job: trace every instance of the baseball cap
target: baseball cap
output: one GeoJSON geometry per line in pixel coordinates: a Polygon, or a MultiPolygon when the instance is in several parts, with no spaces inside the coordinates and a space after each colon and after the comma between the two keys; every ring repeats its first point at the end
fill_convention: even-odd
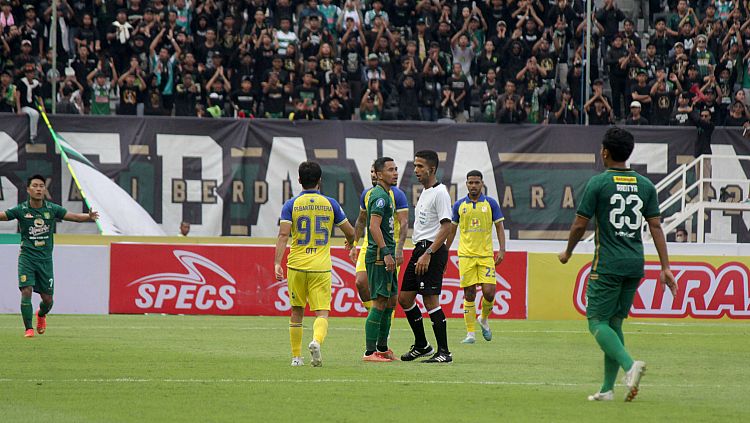
{"type": "Polygon", "coordinates": [[[638,101],[633,101],[630,103],[630,107],[632,108],[634,107],[638,108],[641,108],[641,103],[638,101]]]}
{"type": "Polygon", "coordinates": [[[416,23],[419,25],[420,24],[426,24],[426,22],[424,18],[419,18],[416,23]]]}
{"type": "Polygon", "coordinates": [[[377,54],[373,53],[370,53],[368,56],[368,60],[378,60],[378,58],[377,54]]]}
{"type": "Polygon", "coordinates": [[[684,48],[684,44],[681,42],[676,42],[674,45],[675,48],[679,46],[680,47],[684,48]]]}
{"type": "Polygon", "coordinates": [[[497,22],[496,26],[506,26],[507,28],[507,25],[505,21],[503,20],[501,20],[497,22]]]}
{"type": "Polygon", "coordinates": [[[24,46],[22,45],[27,45],[31,46],[32,44],[30,40],[26,39],[22,40],[21,45],[24,46]]]}

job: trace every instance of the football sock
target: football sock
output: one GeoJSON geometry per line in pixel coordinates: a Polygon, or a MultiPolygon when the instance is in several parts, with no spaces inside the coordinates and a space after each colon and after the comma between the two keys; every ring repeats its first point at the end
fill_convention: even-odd
{"type": "Polygon", "coordinates": [[[448,348],[447,337],[447,331],[446,316],[442,310],[439,306],[434,309],[429,311],[430,318],[432,322],[434,332],[439,351],[449,352],[448,348]]]}
{"type": "Polygon", "coordinates": [[[595,338],[603,352],[618,363],[625,371],[629,370],[633,363],[633,360],[625,349],[622,341],[614,329],[610,327],[609,322],[592,319],[589,319],[589,330],[595,338]]]}
{"type": "Polygon", "coordinates": [[[289,326],[290,339],[292,354],[293,357],[301,357],[301,347],[302,343],[303,331],[302,323],[295,323],[290,321],[289,326]]]}
{"type": "Polygon", "coordinates": [[[392,314],[393,310],[390,308],[385,308],[382,312],[382,317],[381,317],[379,333],[377,341],[377,351],[384,352],[388,351],[388,338],[390,331],[392,314]]]}
{"type": "Polygon", "coordinates": [[[53,304],[53,300],[48,303],[42,302],[40,304],[40,308],[39,315],[42,317],[46,316],[52,308],[53,304]]]}
{"type": "Polygon", "coordinates": [[[33,308],[31,298],[27,298],[21,297],[21,312],[24,324],[26,330],[33,328],[32,322],[33,316],[33,308]]]}
{"type": "MultiPolygon", "coordinates": [[[[617,361],[606,354],[604,356],[604,377],[603,384],[599,392],[606,392],[613,389],[616,382],[618,372],[620,367],[617,361]]],[[[622,327],[623,319],[619,318],[613,318],[609,320],[609,325],[617,335],[624,347],[624,335],[622,331],[622,327]]]]}
{"type": "Polygon", "coordinates": [[[476,314],[476,310],[474,301],[464,300],[463,304],[464,310],[464,319],[467,333],[474,333],[475,331],[476,314]]]}
{"type": "Polygon", "coordinates": [[[494,305],[494,301],[489,301],[485,298],[483,297],[482,301],[482,305],[481,316],[483,321],[486,321],[491,313],[494,305]]]}
{"type": "Polygon", "coordinates": [[[426,347],[428,343],[426,339],[422,318],[422,314],[418,306],[414,303],[409,309],[404,310],[408,321],[411,328],[413,332],[415,339],[414,345],[418,348],[426,347]]]}
{"type": "Polygon", "coordinates": [[[313,327],[313,339],[322,345],[327,335],[328,327],[328,321],[327,317],[317,317],[314,322],[313,327]]]}
{"type": "Polygon", "coordinates": [[[365,326],[366,348],[367,351],[375,351],[380,331],[381,323],[383,315],[383,310],[379,310],[374,307],[370,309],[365,326]]]}
{"type": "Polygon", "coordinates": [[[372,307],[372,300],[368,300],[366,301],[362,301],[362,305],[369,311],[372,307]]]}

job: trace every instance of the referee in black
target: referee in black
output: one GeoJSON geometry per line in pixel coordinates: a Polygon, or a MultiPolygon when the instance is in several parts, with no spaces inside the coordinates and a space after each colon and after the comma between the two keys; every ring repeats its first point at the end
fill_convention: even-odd
{"type": "Polygon", "coordinates": [[[405,313],[415,337],[414,343],[409,351],[401,356],[401,361],[412,361],[418,358],[432,354],[432,358],[422,361],[428,363],[450,363],[452,358],[447,341],[446,317],[439,304],[444,271],[447,261],[449,247],[444,245],[450,231],[452,212],[450,196],[446,187],[437,181],[436,174],[439,163],[437,152],[428,150],[416,152],[414,162],[414,173],[424,188],[415,207],[415,219],[412,239],[415,245],[411,258],[405,271],[398,300],[405,313]],[[425,336],[422,314],[415,301],[417,293],[422,295],[424,304],[428,311],[433,327],[437,344],[437,351],[429,344],[425,336]]]}

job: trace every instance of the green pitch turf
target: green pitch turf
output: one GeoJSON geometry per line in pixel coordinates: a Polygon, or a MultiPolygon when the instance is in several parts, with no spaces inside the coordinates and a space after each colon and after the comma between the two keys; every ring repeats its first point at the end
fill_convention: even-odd
{"type": "MultiPolygon", "coordinates": [[[[584,322],[493,321],[494,339],[486,343],[480,336],[475,345],[461,345],[463,321],[451,320],[448,325],[454,364],[432,365],[410,362],[362,363],[363,319],[333,318],[323,352],[324,368],[311,368],[306,348],[311,336],[312,319],[306,317],[304,339],[306,367],[291,369],[286,318],[248,317],[146,316],[49,316],[47,334],[25,340],[19,316],[0,315],[0,422],[279,422],[300,421],[311,422],[412,421],[416,422],[521,421],[678,421],[717,422],[746,421],[750,413],[750,354],[750,323],[625,323],[626,343],[636,359],[644,359],[649,366],[639,396],[634,403],[622,403],[623,386],[616,387],[616,402],[589,403],[585,397],[599,389],[602,357],[584,322]]],[[[405,352],[413,339],[404,319],[396,319],[392,334],[392,348],[399,354],[405,352]]],[[[433,339],[427,320],[428,339],[433,339]]]]}

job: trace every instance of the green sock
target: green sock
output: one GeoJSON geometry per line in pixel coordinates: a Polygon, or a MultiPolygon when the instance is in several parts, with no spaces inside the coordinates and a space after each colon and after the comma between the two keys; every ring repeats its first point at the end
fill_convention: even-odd
{"type": "Polygon", "coordinates": [[[33,329],[32,321],[33,317],[33,307],[31,302],[31,298],[23,298],[22,296],[21,303],[21,312],[24,324],[26,330],[33,329]]]}
{"type": "MultiPolygon", "coordinates": [[[[606,392],[613,389],[616,381],[618,372],[620,367],[617,360],[605,354],[604,359],[604,380],[600,392],[606,392]]],[[[624,335],[622,331],[622,327],[623,319],[619,318],[613,318],[609,320],[609,325],[619,338],[624,348],[624,335]]]]}
{"type": "Polygon", "coordinates": [[[609,322],[599,321],[600,320],[589,319],[589,330],[595,338],[600,347],[604,353],[613,359],[626,371],[632,366],[633,360],[625,349],[622,341],[614,329],[610,327],[609,322]]]}
{"type": "Polygon", "coordinates": [[[366,349],[368,352],[375,351],[380,329],[383,311],[376,308],[372,307],[369,312],[368,316],[366,320],[365,330],[366,340],[366,349]]]}
{"type": "Polygon", "coordinates": [[[48,302],[50,303],[41,302],[40,304],[40,308],[39,315],[42,317],[46,316],[49,313],[53,306],[53,301],[48,302]]]}
{"type": "Polygon", "coordinates": [[[380,323],[379,334],[377,342],[377,347],[378,351],[385,352],[388,350],[388,337],[390,332],[391,322],[392,308],[385,308],[382,312],[382,317],[380,323]]]}

